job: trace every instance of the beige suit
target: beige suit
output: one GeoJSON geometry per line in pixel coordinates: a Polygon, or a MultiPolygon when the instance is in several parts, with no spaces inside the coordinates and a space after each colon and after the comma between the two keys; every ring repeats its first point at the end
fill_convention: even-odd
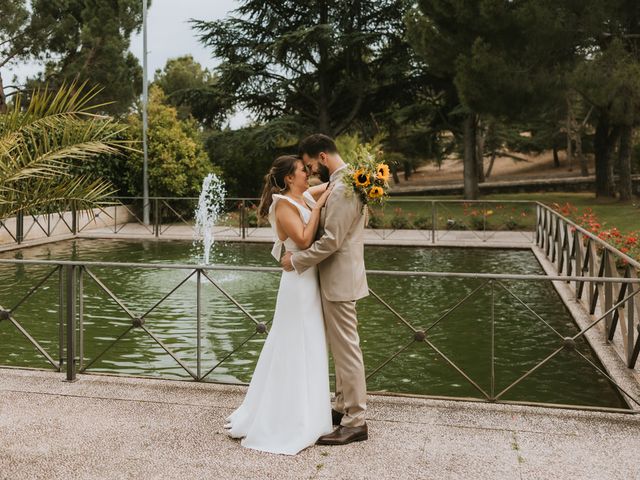
{"type": "Polygon", "coordinates": [[[365,424],[366,396],[366,385],[363,360],[357,328],[356,301],[368,295],[368,287],[366,278],[364,261],[363,236],[365,217],[361,200],[341,181],[344,171],[340,170],[331,175],[333,189],[322,211],[318,233],[318,238],[310,248],[293,254],[292,262],[297,272],[301,273],[313,265],[318,265],[321,294],[328,341],[335,362],[336,380],[336,395],[335,410],[345,413],[341,425],[353,427],[365,424]]]}

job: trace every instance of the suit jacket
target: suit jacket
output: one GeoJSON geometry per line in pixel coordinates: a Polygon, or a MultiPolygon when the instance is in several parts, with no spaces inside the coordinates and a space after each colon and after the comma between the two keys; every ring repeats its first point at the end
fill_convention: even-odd
{"type": "Polygon", "coordinates": [[[306,250],[294,253],[292,260],[295,269],[300,274],[310,267],[317,264],[320,280],[320,288],[328,301],[351,301],[360,299],[368,295],[368,286],[365,271],[363,237],[365,218],[362,202],[359,197],[342,182],[342,171],[339,175],[333,184],[334,188],[321,212],[317,240],[306,250]]]}

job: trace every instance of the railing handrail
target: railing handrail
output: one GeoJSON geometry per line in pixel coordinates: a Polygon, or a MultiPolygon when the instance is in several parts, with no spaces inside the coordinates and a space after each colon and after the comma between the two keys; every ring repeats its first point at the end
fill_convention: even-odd
{"type": "Polygon", "coordinates": [[[640,262],[620,251],[610,244],[585,229],[570,219],[564,216],[556,210],[549,206],[540,202],[536,202],[540,207],[559,218],[584,235],[612,253],[618,256],[623,260],[637,268],[640,269],[640,262]]]}
{"type": "MultiPolygon", "coordinates": [[[[159,196],[157,197],[149,197],[148,200],[198,200],[200,197],[192,197],[188,196],[182,197],[167,197],[159,196]]],[[[144,200],[144,197],[140,196],[111,196],[106,199],[117,199],[140,200],[144,200]]],[[[261,199],[258,197],[226,197],[225,200],[226,201],[257,200],[261,199]]]]}
{"type": "MultiPolygon", "coordinates": [[[[132,268],[149,269],[170,269],[187,270],[234,271],[268,273],[281,273],[283,268],[277,267],[249,266],[214,264],[207,265],[201,264],[182,264],[118,262],[107,262],[60,260],[0,259],[0,265],[38,265],[61,266],[92,267],[132,268]]],[[[640,284],[640,278],[600,277],[556,275],[532,274],[503,274],[463,272],[411,271],[377,270],[366,270],[366,275],[385,275],[403,277],[448,278],[458,278],[496,280],[552,281],[573,281],[603,283],[617,283],[640,284]]]]}
{"type": "MultiPolygon", "coordinates": [[[[391,196],[387,201],[406,203],[414,202],[425,203],[468,203],[477,204],[488,203],[511,204],[530,204],[534,205],[538,202],[534,200],[504,200],[484,199],[474,200],[452,199],[438,199],[415,196],[410,198],[404,197],[397,197],[391,196]]],[[[167,197],[160,196],[156,197],[149,197],[149,200],[198,200],[200,197],[167,197]]],[[[227,197],[224,201],[259,201],[260,197],[227,197]]],[[[143,196],[113,196],[108,198],[114,199],[143,200],[143,196]]]]}

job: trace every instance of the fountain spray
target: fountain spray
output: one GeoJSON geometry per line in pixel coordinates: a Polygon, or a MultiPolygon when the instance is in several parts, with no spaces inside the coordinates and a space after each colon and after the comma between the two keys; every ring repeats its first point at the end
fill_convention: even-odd
{"type": "Polygon", "coordinates": [[[226,193],[225,186],[223,180],[214,173],[210,173],[204,178],[198,204],[195,213],[195,221],[194,244],[198,241],[202,241],[204,249],[203,256],[203,264],[209,264],[210,249],[214,241],[214,234],[213,230],[216,222],[223,211],[226,193]]]}

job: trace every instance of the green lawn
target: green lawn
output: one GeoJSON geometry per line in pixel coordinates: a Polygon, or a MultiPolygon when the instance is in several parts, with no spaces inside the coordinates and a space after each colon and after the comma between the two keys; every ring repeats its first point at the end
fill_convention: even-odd
{"type": "MultiPolygon", "coordinates": [[[[569,203],[578,209],[578,215],[591,208],[605,228],[615,226],[622,232],[640,231],[640,200],[628,202],[622,202],[612,199],[596,199],[592,193],[519,193],[517,194],[499,194],[483,196],[483,200],[503,201],[508,200],[531,201],[539,201],[548,205],[555,203],[562,204],[569,203]]],[[[403,214],[413,217],[431,215],[431,200],[463,200],[458,196],[435,196],[433,197],[392,197],[382,211],[386,222],[391,218],[399,213],[396,209],[401,208],[403,214]]],[[[452,204],[438,203],[438,215],[441,219],[444,216],[451,217],[463,215],[463,204],[452,204]]],[[[492,216],[497,220],[503,221],[508,216],[506,211],[499,212],[488,203],[485,210],[492,209],[492,216]]],[[[514,213],[512,205],[508,210],[509,214],[520,213],[524,210],[531,210],[526,207],[517,207],[514,213]]],[[[520,222],[526,225],[530,225],[530,218],[520,217],[520,222]]],[[[476,210],[481,210],[483,206],[478,206],[476,210]]],[[[509,204],[504,204],[505,208],[509,204]]],[[[467,208],[467,213],[471,208],[467,208]]]]}
{"type": "MultiPolygon", "coordinates": [[[[436,228],[445,230],[452,221],[456,222],[455,228],[466,228],[482,230],[484,225],[487,230],[523,229],[533,230],[535,222],[535,207],[533,203],[513,204],[506,203],[496,205],[495,203],[475,204],[465,203],[459,196],[408,196],[406,197],[391,197],[383,208],[377,207],[372,208],[375,219],[373,226],[388,228],[416,228],[431,229],[434,201],[436,209],[436,228]],[[486,211],[486,225],[483,217],[486,211]]],[[[562,205],[569,203],[577,208],[577,217],[590,208],[596,214],[603,228],[617,227],[623,234],[640,230],[640,199],[628,203],[610,199],[604,200],[596,199],[591,193],[519,193],[517,194],[500,194],[483,196],[482,200],[501,201],[516,200],[526,202],[539,201],[548,205],[555,203],[562,205]]],[[[226,217],[220,223],[236,227],[239,222],[239,212],[231,208],[226,217]]],[[[248,211],[247,220],[251,226],[255,226],[255,211],[248,211]]],[[[266,222],[260,222],[262,227],[266,222]]]]}
{"type": "Polygon", "coordinates": [[[640,199],[636,199],[628,202],[623,202],[613,199],[596,199],[592,193],[543,193],[541,194],[508,194],[487,196],[486,198],[500,200],[511,199],[516,200],[523,199],[539,201],[548,205],[555,203],[562,204],[569,203],[578,208],[578,214],[580,214],[590,207],[598,218],[609,227],[616,227],[622,231],[627,232],[640,230],[640,199]]]}

